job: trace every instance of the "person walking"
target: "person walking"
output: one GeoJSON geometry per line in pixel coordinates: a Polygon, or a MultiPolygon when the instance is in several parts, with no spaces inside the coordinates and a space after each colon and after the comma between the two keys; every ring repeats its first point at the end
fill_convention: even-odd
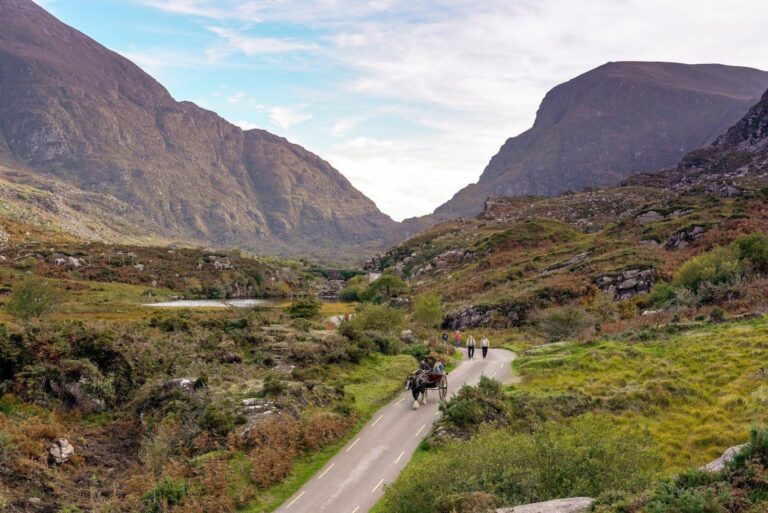
{"type": "Polygon", "coordinates": [[[475,345],[475,341],[474,336],[470,335],[467,339],[467,350],[469,360],[474,358],[475,345]]]}
{"type": "Polygon", "coordinates": [[[441,336],[443,342],[445,347],[447,348],[449,337],[448,333],[444,331],[441,336]]]}
{"type": "Polygon", "coordinates": [[[455,342],[455,346],[457,349],[461,347],[461,333],[458,329],[455,333],[454,338],[455,342]]]}
{"type": "Polygon", "coordinates": [[[484,360],[487,356],[489,348],[489,340],[487,336],[483,336],[481,340],[481,344],[482,356],[484,360]]]}

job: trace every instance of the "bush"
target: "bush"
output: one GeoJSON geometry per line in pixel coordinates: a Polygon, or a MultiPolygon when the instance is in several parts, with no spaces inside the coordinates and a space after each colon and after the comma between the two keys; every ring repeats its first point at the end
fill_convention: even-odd
{"type": "Polygon", "coordinates": [[[442,498],[481,490],[497,498],[501,504],[523,504],[564,497],[583,496],[597,497],[604,492],[613,490],[634,493],[644,489],[661,468],[663,462],[653,447],[648,434],[633,428],[619,428],[606,418],[587,415],[562,424],[548,423],[532,434],[517,434],[505,429],[483,430],[471,440],[451,443],[438,453],[429,453],[406,468],[396,482],[387,489],[383,500],[384,510],[391,513],[417,513],[436,510],[442,498]]]}
{"type": "Polygon", "coordinates": [[[734,283],[741,273],[741,265],[736,251],[728,247],[718,247],[711,251],[696,256],[684,263],[675,274],[671,285],[678,287],[684,287],[697,293],[704,283],[715,285],[734,283]]]}
{"type": "Polygon", "coordinates": [[[413,321],[426,328],[437,328],[442,322],[443,317],[442,306],[442,302],[440,296],[433,294],[427,294],[417,298],[414,304],[412,316],[413,321]]]}
{"type": "Polygon", "coordinates": [[[198,426],[202,429],[223,437],[235,428],[235,418],[232,413],[222,406],[211,404],[205,408],[202,414],[198,419],[198,426]]]}
{"type": "Polygon", "coordinates": [[[750,262],[759,273],[768,273],[768,237],[761,234],[753,234],[739,237],[734,243],[736,249],[740,260],[746,260],[750,262]]]}
{"type": "Polygon", "coordinates": [[[406,290],[407,286],[405,282],[400,278],[396,276],[387,274],[382,276],[373,282],[360,293],[360,299],[367,301],[371,301],[378,304],[397,296],[406,290]]]}
{"type": "Polygon", "coordinates": [[[725,312],[722,308],[716,307],[710,313],[710,319],[712,322],[719,323],[724,321],[725,319],[725,312]]]}
{"type": "Polygon", "coordinates": [[[6,310],[13,316],[23,320],[42,317],[51,314],[58,308],[62,301],[64,292],[48,280],[34,276],[30,276],[14,286],[9,300],[6,304],[6,310]]]}
{"type": "Polygon", "coordinates": [[[359,332],[372,331],[377,331],[385,333],[390,333],[399,329],[403,323],[403,313],[398,309],[382,305],[361,305],[361,306],[351,320],[343,324],[350,324],[346,329],[359,332]]]}
{"type": "Polygon", "coordinates": [[[305,297],[297,300],[291,304],[287,311],[289,316],[293,319],[303,318],[304,319],[309,319],[315,317],[320,313],[321,304],[315,297],[305,297]]]}
{"type": "Polygon", "coordinates": [[[154,489],[143,496],[144,513],[161,513],[167,511],[168,507],[180,504],[186,494],[186,484],[184,480],[176,479],[166,476],[156,485],[154,489]]]}
{"type": "Polygon", "coordinates": [[[541,313],[539,317],[539,327],[549,341],[553,342],[575,337],[579,336],[589,327],[593,325],[593,321],[588,314],[581,309],[572,305],[567,306],[552,308],[541,313]]]}

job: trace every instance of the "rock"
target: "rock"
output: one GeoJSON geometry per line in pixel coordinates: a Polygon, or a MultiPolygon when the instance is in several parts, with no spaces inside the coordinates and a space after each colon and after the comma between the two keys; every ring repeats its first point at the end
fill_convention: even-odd
{"type": "Polygon", "coordinates": [[[621,291],[629,290],[630,289],[634,289],[638,284],[638,280],[634,279],[626,279],[626,280],[622,282],[618,285],[618,289],[621,291]]]}
{"type": "Polygon", "coordinates": [[[701,226],[696,226],[691,228],[678,231],[671,235],[667,241],[665,247],[670,250],[678,249],[682,249],[689,246],[692,243],[702,237],[706,230],[701,226]]]}
{"type": "Polygon", "coordinates": [[[723,453],[721,457],[701,467],[700,466],[700,470],[712,472],[718,472],[724,469],[727,463],[733,460],[734,456],[743,448],[744,448],[746,444],[742,444],[729,448],[723,453]]]}
{"type": "Polygon", "coordinates": [[[295,367],[294,365],[286,364],[283,363],[276,366],[272,368],[273,371],[282,374],[290,375],[294,369],[295,367]]]}
{"type": "Polygon", "coordinates": [[[602,290],[613,295],[615,300],[621,300],[630,298],[640,294],[644,294],[649,292],[653,284],[653,279],[654,273],[653,269],[631,269],[618,273],[618,272],[601,276],[596,279],[597,286],[602,290]]]}
{"type": "Polygon", "coordinates": [[[53,443],[48,449],[49,461],[53,464],[60,465],[68,461],[73,456],[75,452],[74,448],[68,440],[63,438],[60,438],[53,443]]]}
{"type": "Polygon", "coordinates": [[[79,259],[74,257],[69,257],[68,260],[70,265],[75,268],[79,268],[82,265],[79,259]]]}
{"type": "Polygon", "coordinates": [[[637,216],[636,220],[641,224],[646,224],[664,219],[664,215],[652,210],[637,216]]]}
{"type": "Polygon", "coordinates": [[[648,316],[652,316],[660,314],[664,312],[664,310],[646,310],[642,312],[641,316],[645,317],[648,316]]]}
{"type": "Polygon", "coordinates": [[[38,506],[42,504],[42,499],[41,499],[38,497],[32,497],[28,499],[28,503],[31,505],[36,506],[38,506]]]}
{"type": "Polygon", "coordinates": [[[416,337],[413,331],[409,329],[405,330],[404,330],[400,333],[400,337],[401,341],[406,342],[404,343],[412,344],[416,342],[416,337]]]}
{"type": "Polygon", "coordinates": [[[574,498],[559,499],[509,508],[496,509],[497,513],[582,513],[588,511],[594,502],[594,499],[586,497],[578,497],[574,498]]]}
{"type": "Polygon", "coordinates": [[[177,378],[168,380],[163,383],[163,388],[168,389],[178,389],[184,391],[193,391],[197,380],[197,378],[177,378]]]}
{"type": "Polygon", "coordinates": [[[48,385],[54,394],[65,401],[70,405],[80,410],[85,413],[97,413],[106,410],[106,404],[104,400],[93,396],[88,390],[88,383],[85,378],[81,378],[77,381],[61,382],[54,380],[49,380],[48,385]]]}

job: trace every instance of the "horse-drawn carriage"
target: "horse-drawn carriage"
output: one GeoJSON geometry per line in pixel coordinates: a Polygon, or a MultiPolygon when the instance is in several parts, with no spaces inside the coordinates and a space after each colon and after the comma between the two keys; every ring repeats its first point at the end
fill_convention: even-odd
{"type": "Polygon", "coordinates": [[[426,368],[422,368],[412,373],[406,380],[406,389],[411,391],[414,399],[414,408],[418,408],[418,403],[425,404],[428,390],[437,390],[440,401],[446,401],[448,385],[447,375],[442,364],[437,358],[431,356],[425,358],[426,368]]]}

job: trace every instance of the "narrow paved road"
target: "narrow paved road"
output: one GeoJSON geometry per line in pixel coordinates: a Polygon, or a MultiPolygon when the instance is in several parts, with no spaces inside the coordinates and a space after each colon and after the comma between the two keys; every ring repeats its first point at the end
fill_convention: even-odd
{"type": "MultiPolygon", "coordinates": [[[[376,413],[364,428],[308,482],[276,511],[280,513],[367,513],[382,496],[384,485],[393,482],[405,466],[418,445],[428,434],[439,413],[438,409],[439,401],[436,391],[429,391],[427,405],[416,410],[412,409],[413,400],[410,392],[404,392],[376,413]]],[[[511,363],[515,356],[512,352],[492,348],[487,358],[483,360],[478,347],[474,360],[465,360],[449,374],[449,394],[454,394],[464,383],[475,384],[483,374],[505,382],[511,379],[511,363]]]]}

